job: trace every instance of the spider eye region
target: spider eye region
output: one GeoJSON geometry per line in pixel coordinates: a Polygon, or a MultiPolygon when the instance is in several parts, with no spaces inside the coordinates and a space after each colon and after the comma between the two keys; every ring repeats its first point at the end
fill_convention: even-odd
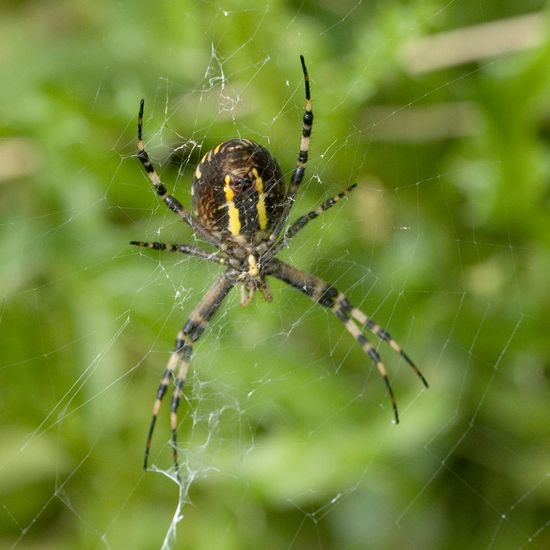
{"type": "Polygon", "coordinates": [[[225,239],[256,241],[267,236],[267,230],[281,217],[285,193],[285,186],[281,170],[277,162],[267,149],[254,142],[244,139],[233,139],[221,143],[204,155],[196,169],[193,179],[193,209],[201,224],[210,231],[225,239]]]}

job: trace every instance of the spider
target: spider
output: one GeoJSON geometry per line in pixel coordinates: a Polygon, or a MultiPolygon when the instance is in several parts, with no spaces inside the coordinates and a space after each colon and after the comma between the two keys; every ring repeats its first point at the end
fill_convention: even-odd
{"type": "Polygon", "coordinates": [[[158,242],[130,241],[135,246],[181,253],[222,265],[226,268],[195,307],[178,334],[157,391],[147,435],[143,467],[147,469],[153,434],[163,398],[173,381],[170,418],[171,436],[175,473],[179,480],[177,433],[177,412],[188,371],[193,344],[201,337],[208,323],[233,287],[240,285],[242,306],[248,305],[258,290],[268,302],[272,299],[267,277],[275,277],[310,297],[313,301],[332,311],[373,362],[384,382],[393,410],[395,423],[399,422],[398,410],[390,381],[380,355],[364,334],[367,329],[400,354],[426,387],[428,383],[418,368],[388,332],[350,302],[346,295],[315,275],[298,269],[275,257],[308,223],[328,210],[355,188],[354,184],[297,219],[283,230],[303,178],[307,162],[313,118],[309,78],[304,58],[300,56],[305,88],[305,108],[299,154],[287,188],[279,165],[267,149],[252,141],[240,138],[224,141],[205,154],[196,168],[192,182],[192,213],[167,191],[146,152],[142,134],[144,106],[144,99],[140,103],[137,128],[138,136],[138,157],[156,193],[169,209],[190,226],[196,236],[214,247],[213,253],[188,244],[169,244],[158,242]]]}

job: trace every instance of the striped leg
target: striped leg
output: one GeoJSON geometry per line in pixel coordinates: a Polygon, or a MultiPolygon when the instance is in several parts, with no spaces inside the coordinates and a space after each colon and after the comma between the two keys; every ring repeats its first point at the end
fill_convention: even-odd
{"type": "Polygon", "coordinates": [[[357,187],[357,183],[354,184],[336,195],[328,199],[315,209],[297,218],[289,227],[286,231],[282,239],[278,243],[274,249],[274,255],[282,248],[288,244],[292,238],[312,220],[318,217],[337,203],[350,192],[357,187]]]}
{"type": "Polygon", "coordinates": [[[419,377],[425,386],[428,387],[427,381],[419,370],[386,330],[377,325],[373,320],[351,304],[345,295],[329,284],[316,276],[299,270],[278,260],[273,260],[273,267],[269,274],[283,281],[304,293],[321,305],[330,309],[338,317],[345,327],[375,364],[384,382],[393,407],[395,422],[399,422],[398,410],[392,387],[385,367],[378,352],[363,334],[362,329],[367,329],[390,345],[396,352],[400,354],[419,377]]]}
{"type": "Polygon", "coordinates": [[[153,165],[145,148],[142,133],[143,125],[144,99],[141,99],[138,117],[138,123],[137,127],[138,131],[138,157],[146,172],[149,179],[157,194],[170,210],[178,215],[192,228],[194,232],[213,244],[218,244],[218,240],[200,226],[195,220],[190,213],[174,196],[170,195],[161,180],[153,165]]]}
{"type": "Polygon", "coordinates": [[[177,438],[177,412],[188,371],[193,343],[197,341],[204,331],[209,321],[221,304],[224,299],[235,283],[224,273],[208,291],[191,313],[189,318],[177,336],[174,349],[171,354],[157,391],[146,442],[144,460],[144,469],[147,469],[148,461],[154,429],[163,398],[172,380],[174,380],[174,387],[171,400],[170,424],[171,428],[174,466],[176,474],[179,480],[179,472],[177,438]]]}
{"type": "Polygon", "coordinates": [[[177,252],[189,255],[224,265],[226,262],[224,258],[219,256],[218,253],[209,253],[197,247],[184,244],[170,244],[159,242],[130,241],[131,245],[157,250],[166,250],[172,252],[177,252]]]}
{"type": "Polygon", "coordinates": [[[296,166],[292,174],[291,179],[285,199],[283,211],[278,221],[275,225],[269,238],[270,241],[275,241],[281,229],[287,218],[296,196],[297,191],[302,181],[308,159],[308,154],[314,115],[313,115],[308,72],[305,63],[304,56],[300,56],[304,79],[306,100],[305,105],[305,111],[303,117],[302,136],[301,138],[300,149],[296,166]]]}
{"type": "Polygon", "coordinates": [[[388,343],[393,350],[399,354],[407,363],[421,380],[425,387],[428,388],[429,386],[427,381],[421,372],[418,368],[404,351],[391,336],[388,331],[387,331],[374,322],[375,321],[356,307],[352,307],[351,312],[351,317],[357,321],[362,327],[367,329],[384,341],[388,343]]]}

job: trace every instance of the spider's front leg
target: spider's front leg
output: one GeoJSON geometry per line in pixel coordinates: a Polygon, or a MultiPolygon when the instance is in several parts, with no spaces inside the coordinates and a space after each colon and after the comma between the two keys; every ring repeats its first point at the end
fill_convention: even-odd
{"type": "Polygon", "coordinates": [[[389,344],[395,351],[401,355],[427,388],[428,383],[420,371],[408,356],[386,330],[381,327],[359,309],[353,306],[345,295],[327,282],[312,274],[297,269],[277,259],[273,259],[269,274],[283,281],[304,293],[317,303],[330,309],[340,320],[348,331],[352,335],[376,366],[385,384],[394,412],[395,422],[399,423],[399,416],[396,402],[391,384],[385,367],[378,352],[362,333],[363,329],[369,330],[378,337],[389,344]]]}
{"type": "Polygon", "coordinates": [[[178,335],[172,352],[158,388],[145,447],[144,469],[147,469],[148,462],[154,429],[163,398],[172,380],[174,380],[174,388],[172,393],[171,404],[170,422],[172,438],[174,464],[176,475],[179,480],[179,473],[177,439],[177,412],[189,366],[193,343],[197,341],[204,331],[209,321],[221,304],[223,300],[235,283],[225,272],[207,292],[199,303],[192,311],[189,318],[178,335]]]}

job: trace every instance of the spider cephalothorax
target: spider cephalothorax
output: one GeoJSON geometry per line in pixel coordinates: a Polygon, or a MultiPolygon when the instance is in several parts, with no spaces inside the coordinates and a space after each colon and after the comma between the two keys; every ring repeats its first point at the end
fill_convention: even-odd
{"type": "Polygon", "coordinates": [[[278,163],[264,147],[245,139],[231,139],[220,144],[204,155],[194,174],[192,191],[194,215],[167,191],[154,168],[145,149],[142,134],[144,102],[141,101],[138,119],[138,156],[156,192],[169,208],[191,227],[195,234],[214,247],[211,253],[193,245],[135,241],[130,244],[160,250],[167,250],[190,255],[225,266],[225,270],[195,307],[177,337],[158,389],[146,443],[144,467],[147,467],[153,433],[163,397],[173,382],[170,419],[175,473],[179,479],[177,439],[177,412],[189,365],[193,344],[200,336],[230,290],[237,285],[241,287],[241,304],[248,305],[258,289],[270,302],[271,296],[266,278],[270,276],[281,280],[305,294],[318,304],[331,310],[374,363],[385,383],[393,407],[395,422],[399,421],[396,403],[386,370],[378,352],[363,333],[369,331],[388,344],[399,353],[427,387],[427,382],[416,366],[387,331],[351,303],[343,293],[315,275],[300,270],[277,259],[276,255],[309,222],[330,208],[357,185],[352,185],[313,210],[299,217],[283,231],[306,168],[313,117],[308,73],[301,55],[306,101],[298,160],[287,188],[278,163]]]}

